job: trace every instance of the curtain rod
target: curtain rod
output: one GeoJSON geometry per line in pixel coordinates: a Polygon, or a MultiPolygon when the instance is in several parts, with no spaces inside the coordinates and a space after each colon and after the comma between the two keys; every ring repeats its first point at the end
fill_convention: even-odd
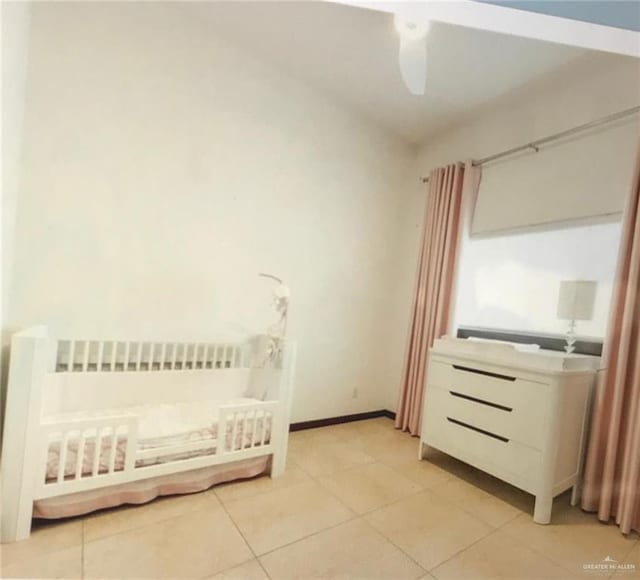
{"type": "MultiPolygon", "coordinates": [[[[493,155],[472,161],[472,166],[481,166],[489,162],[524,151],[531,149],[537,153],[540,146],[573,134],[613,122],[640,112],[640,106],[636,106],[584,124],[576,126],[570,129],[560,132],[551,135],[514,148],[509,149],[493,155]]],[[[429,177],[420,177],[421,181],[426,184],[429,180],[429,177]]]]}

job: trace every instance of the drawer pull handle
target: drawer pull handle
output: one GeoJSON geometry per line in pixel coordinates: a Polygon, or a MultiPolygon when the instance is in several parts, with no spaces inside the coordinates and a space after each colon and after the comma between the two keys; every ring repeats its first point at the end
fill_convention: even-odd
{"type": "Polygon", "coordinates": [[[450,417],[447,417],[447,421],[468,429],[478,432],[482,434],[498,440],[507,443],[509,442],[509,439],[499,435],[490,432],[480,428],[476,427],[450,417]]]}
{"type": "Polygon", "coordinates": [[[452,365],[454,369],[462,371],[467,372],[478,374],[512,382],[516,380],[516,377],[501,374],[463,366],[457,365],[452,365]]]}
{"type": "Polygon", "coordinates": [[[465,394],[449,390],[450,395],[484,405],[501,410],[509,412],[513,412],[513,409],[509,407],[470,396],[465,394]]]}

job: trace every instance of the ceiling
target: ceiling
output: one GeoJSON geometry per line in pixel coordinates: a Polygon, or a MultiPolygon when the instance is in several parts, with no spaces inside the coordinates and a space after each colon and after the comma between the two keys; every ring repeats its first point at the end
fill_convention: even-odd
{"type": "Polygon", "coordinates": [[[453,123],[462,114],[468,115],[510,92],[520,89],[587,53],[582,49],[434,22],[429,37],[427,95],[411,96],[402,82],[397,62],[398,38],[390,14],[324,2],[214,2],[201,5],[211,31],[255,54],[319,89],[332,94],[373,121],[413,143],[419,143],[453,123]]]}

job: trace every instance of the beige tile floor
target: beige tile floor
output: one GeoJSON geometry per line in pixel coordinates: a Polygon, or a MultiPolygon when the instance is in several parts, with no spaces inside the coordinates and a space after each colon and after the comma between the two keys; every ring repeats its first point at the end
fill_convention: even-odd
{"type": "Polygon", "coordinates": [[[596,518],[570,506],[568,494],[556,499],[552,524],[544,527],[532,523],[533,498],[445,455],[435,453],[422,463],[417,460],[417,440],[395,430],[390,419],[376,419],[291,434],[288,471],[275,481],[265,477],[223,485],[198,494],[160,499],[143,506],[118,508],[74,520],[37,526],[29,540],[0,547],[2,578],[224,578],[236,580],[306,578],[464,579],[505,578],[606,578],[612,574],[583,569],[585,565],[601,563],[605,556],[636,567],[636,571],[618,569],[614,578],[640,578],[640,543],[637,535],[623,537],[616,526],[599,523],[596,518]]]}

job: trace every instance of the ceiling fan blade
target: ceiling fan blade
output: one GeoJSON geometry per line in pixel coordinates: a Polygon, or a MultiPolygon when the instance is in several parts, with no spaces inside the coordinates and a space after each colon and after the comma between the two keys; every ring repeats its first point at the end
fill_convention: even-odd
{"type": "Polygon", "coordinates": [[[408,38],[401,36],[400,43],[398,60],[402,78],[405,84],[411,93],[415,95],[424,95],[426,90],[427,68],[427,41],[426,37],[420,38],[408,38]]]}

